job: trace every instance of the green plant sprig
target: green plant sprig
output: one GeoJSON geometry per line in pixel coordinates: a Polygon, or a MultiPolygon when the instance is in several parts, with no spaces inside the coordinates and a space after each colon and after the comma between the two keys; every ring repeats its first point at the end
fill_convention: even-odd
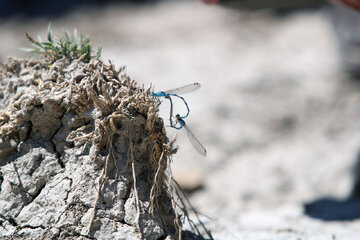
{"type": "Polygon", "coordinates": [[[92,46],[91,46],[89,38],[78,34],[75,30],[72,38],[69,33],[65,30],[65,38],[60,38],[53,35],[49,26],[47,36],[47,40],[43,42],[40,36],[38,36],[38,40],[34,40],[26,31],[26,37],[32,44],[35,48],[22,48],[20,49],[31,53],[34,55],[41,55],[44,57],[48,58],[53,62],[59,59],[66,58],[71,61],[77,59],[81,57],[84,62],[89,62],[93,58],[99,59],[101,55],[101,47],[99,47],[95,55],[93,53],[92,46]]]}

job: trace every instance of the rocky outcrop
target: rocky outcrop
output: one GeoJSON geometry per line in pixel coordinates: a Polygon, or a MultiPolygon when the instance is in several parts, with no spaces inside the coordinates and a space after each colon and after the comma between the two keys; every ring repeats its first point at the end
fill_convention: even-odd
{"type": "Polygon", "coordinates": [[[66,60],[59,60],[51,64],[45,61],[11,59],[0,68],[0,230],[0,239],[163,239],[176,237],[181,228],[178,216],[175,212],[167,175],[165,171],[168,167],[169,158],[173,152],[169,146],[162,120],[158,115],[158,102],[151,97],[149,91],[139,86],[124,73],[124,67],[117,71],[112,64],[106,64],[98,60],[92,60],[87,64],[80,59],[70,62],[66,60]]]}

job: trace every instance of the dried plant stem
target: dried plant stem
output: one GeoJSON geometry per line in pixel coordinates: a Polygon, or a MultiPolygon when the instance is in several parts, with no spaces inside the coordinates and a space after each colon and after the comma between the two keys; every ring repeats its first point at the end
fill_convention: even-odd
{"type": "Polygon", "coordinates": [[[175,211],[175,215],[174,224],[177,231],[178,239],[181,240],[182,238],[182,225],[180,221],[180,217],[177,211],[176,210],[177,203],[174,197],[174,193],[176,193],[176,191],[171,183],[173,176],[172,170],[170,165],[169,164],[169,168],[168,185],[170,193],[171,201],[172,206],[175,211]]]}
{"type": "Polygon", "coordinates": [[[164,150],[161,154],[161,155],[158,162],[158,167],[156,173],[154,177],[154,181],[152,187],[151,186],[150,197],[149,214],[153,215],[154,213],[154,204],[156,200],[157,202],[157,195],[159,188],[159,175],[163,165],[162,162],[162,161],[164,154],[164,150]]]}
{"type": "MultiPolygon", "coordinates": [[[[96,216],[96,207],[100,198],[101,193],[104,185],[107,179],[108,172],[107,174],[109,160],[111,155],[110,153],[106,158],[105,162],[105,166],[103,167],[102,172],[98,179],[98,189],[96,198],[94,202],[92,215],[90,220],[89,223],[86,233],[88,235],[90,234],[93,222],[96,216]]],[[[112,151],[112,147],[110,144],[109,151],[111,153],[112,151]]]]}
{"type": "Polygon", "coordinates": [[[93,210],[92,215],[90,219],[86,233],[88,235],[89,235],[91,230],[94,219],[96,215],[96,207],[100,197],[101,191],[104,181],[105,172],[105,168],[103,168],[102,172],[98,179],[98,189],[97,196],[94,202],[93,206],[93,210]]]}
{"type": "Polygon", "coordinates": [[[209,239],[213,240],[212,234],[211,233],[200,219],[198,211],[193,207],[185,193],[181,187],[177,182],[171,175],[170,178],[173,183],[174,183],[176,196],[177,195],[178,196],[182,206],[179,206],[182,210],[191,227],[193,231],[196,231],[201,237],[202,235],[200,231],[200,230],[196,224],[190,219],[189,213],[187,209],[190,208],[190,209],[195,215],[197,219],[197,220],[202,228],[206,233],[208,235],[209,239]]]}
{"type": "Polygon", "coordinates": [[[134,192],[135,204],[137,212],[136,222],[139,226],[140,213],[140,210],[138,194],[136,186],[137,185],[136,182],[135,165],[134,161],[132,161],[132,168],[133,178],[134,192]]]}
{"type": "Polygon", "coordinates": [[[135,221],[140,231],[140,234],[143,234],[141,233],[140,222],[140,206],[138,194],[137,189],[136,177],[135,164],[135,160],[133,154],[133,148],[132,135],[130,132],[129,138],[130,144],[129,149],[131,165],[132,170],[133,182],[134,195],[136,211],[137,213],[136,217],[136,221],[135,221]]]}

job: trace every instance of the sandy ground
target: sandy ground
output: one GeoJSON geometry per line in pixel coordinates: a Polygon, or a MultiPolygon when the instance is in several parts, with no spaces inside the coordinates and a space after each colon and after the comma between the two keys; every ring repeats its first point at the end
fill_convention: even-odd
{"type": "MultiPolygon", "coordinates": [[[[89,34],[95,46],[103,45],[103,59],[110,59],[117,65],[126,65],[130,76],[147,87],[154,83],[156,90],[165,90],[197,81],[203,85],[198,91],[184,95],[191,109],[187,122],[208,150],[208,156],[204,159],[193,148],[183,131],[168,130],[169,136],[178,135],[179,152],[174,158],[174,171],[179,181],[203,185],[202,189],[190,196],[193,204],[203,213],[211,217],[202,219],[212,231],[215,239],[300,239],[304,240],[321,239],[360,239],[360,221],[324,221],[319,218],[326,216],[348,219],[341,207],[348,209],[345,201],[354,183],[352,174],[360,144],[359,120],[360,83],[347,79],[341,70],[336,38],[325,9],[299,11],[283,16],[276,16],[267,10],[252,13],[233,11],[192,1],[162,2],[153,6],[133,7],[109,6],[102,9],[79,9],[62,17],[50,20],[56,34],[61,34],[62,29],[72,30],[75,26],[80,32],[89,34]],[[322,205],[314,210],[318,218],[312,218],[304,214],[304,204],[313,202],[325,197],[337,199],[337,205],[322,205]]],[[[0,54],[3,61],[8,56],[25,56],[15,48],[27,45],[23,32],[28,31],[34,36],[38,34],[45,35],[49,19],[32,20],[11,19],[0,23],[0,54]]],[[[168,119],[169,107],[165,101],[160,111],[163,118],[168,119]]],[[[183,105],[177,103],[176,111],[185,112],[183,105]]]]}

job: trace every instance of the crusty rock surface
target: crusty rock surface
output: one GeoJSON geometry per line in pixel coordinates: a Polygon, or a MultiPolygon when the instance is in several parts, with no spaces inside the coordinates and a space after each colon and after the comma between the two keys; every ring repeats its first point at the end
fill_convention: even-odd
{"type": "Polygon", "coordinates": [[[157,113],[159,104],[150,95],[149,91],[139,87],[124,72],[124,67],[117,72],[112,64],[108,65],[96,59],[86,64],[80,59],[70,62],[64,59],[51,63],[44,60],[32,60],[11,59],[0,67],[0,165],[1,169],[0,196],[0,239],[162,239],[176,236],[175,213],[166,185],[165,171],[171,152],[162,122],[157,113]]]}

